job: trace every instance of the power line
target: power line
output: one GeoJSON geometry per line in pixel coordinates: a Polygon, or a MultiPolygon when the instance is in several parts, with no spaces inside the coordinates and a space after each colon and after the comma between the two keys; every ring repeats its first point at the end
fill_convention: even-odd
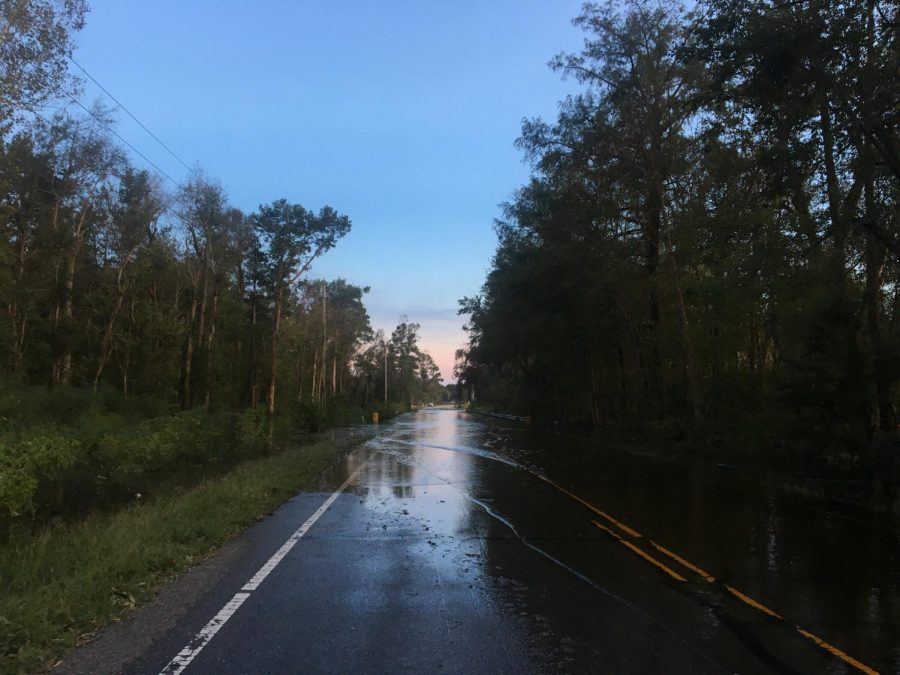
{"type": "MultiPolygon", "coordinates": [[[[94,112],[89,109],[74,97],[69,94],[69,98],[86,112],[109,132],[114,135],[148,163],[160,174],[166,178],[176,186],[180,191],[187,192],[186,188],[173,178],[123,137],[94,112]]],[[[161,202],[161,209],[175,218],[180,216],[166,204],[161,202]]]]}
{"type": "Polygon", "coordinates": [[[69,95],[69,98],[86,112],[106,129],[129,147],[134,152],[138,155],[181,190],[185,192],[185,188],[178,182],[123,137],[94,112],[85,106],[73,96],[69,95]]]}
{"type": "Polygon", "coordinates": [[[196,175],[198,173],[185,162],[168,146],[132,113],[95,78],[81,65],[69,55],[69,60],[77,67],[113,101],[173,157],[190,172],[196,175]]]}
{"type": "Polygon", "coordinates": [[[34,115],[41,120],[50,127],[54,126],[52,122],[50,121],[35,109],[27,108],[26,110],[34,115]]]}
{"type": "MultiPolygon", "coordinates": [[[[98,117],[79,102],[73,98],[72,100],[99,122],[109,131],[114,134],[134,151],[143,158],[157,170],[161,174],[174,183],[180,189],[185,191],[185,188],[175,181],[150,160],[107,125],[98,117]]],[[[48,119],[35,109],[29,108],[27,110],[33,114],[50,128],[58,127],[56,123],[48,119]]],[[[161,201],[160,206],[161,210],[176,218],[180,218],[179,214],[163,201],[161,201]]]]}

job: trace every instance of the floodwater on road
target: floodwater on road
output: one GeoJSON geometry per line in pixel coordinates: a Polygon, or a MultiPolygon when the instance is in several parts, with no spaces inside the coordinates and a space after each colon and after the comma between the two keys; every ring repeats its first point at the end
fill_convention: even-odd
{"type": "MultiPolygon", "coordinates": [[[[662,546],[716,578],[712,588],[729,586],[781,615],[785,623],[812,634],[844,652],[881,673],[900,673],[900,543],[895,520],[837,506],[829,508],[820,501],[747,482],[713,478],[701,467],[679,465],[601,447],[589,442],[526,429],[519,425],[485,424],[484,419],[460,414],[451,433],[464,438],[462,445],[476,446],[535,470],[643,535],[643,539],[662,546]]],[[[669,564],[673,560],[650,545],[644,548],[669,564]]],[[[840,659],[829,668],[842,673],[847,664],[840,659]]],[[[602,571],[595,570],[598,581],[603,579],[602,571]]]]}
{"type": "Polygon", "coordinates": [[[237,539],[224,570],[190,607],[154,626],[151,621],[113,629],[145,640],[125,666],[103,668],[104,672],[187,673],[577,672],[794,673],[900,672],[900,577],[896,533],[882,522],[828,512],[799,498],[712,481],[685,467],[666,464],[451,410],[428,409],[401,416],[382,428],[323,477],[315,489],[303,492],[237,539]]]}
{"type": "MultiPolygon", "coordinates": [[[[839,506],[827,507],[820,501],[720,475],[713,476],[701,466],[678,465],[614,450],[605,450],[593,444],[512,426],[475,424],[471,428],[479,445],[535,469],[641,533],[643,538],[664,546],[715,578],[714,587],[730,587],[781,615],[785,623],[827,642],[824,649],[836,648],[873,669],[885,673],[900,673],[900,542],[894,519],[839,506]]],[[[846,662],[839,658],[829,669],[841,672],[846,662]]]]}
{"type": "Polygon", "coordinates": [[[714,481],[699,471],[466,414],[459,411],[422,411],[401,419],[370,443],[372,471],[393,472],[392,481],[376,480],[370,490],[388,500],[376,503],[377,508],[394,508],[396,502],[436,489],[451,499],[420,501],[417,515],[434,526],[434,564],[457,565],[460,553],[479,559],[481,579],[492,589],[486,597],[515,605],[552,666],[617,665],[604,659],[604,650],[623,659],[618,665],[664,671],[667,661],[654,653],[664,648],[648,635],[628,635],[620,641],[604,622],[621,613],[660,623],[652,629],[671,634],[663,642],[680,639],[729,670],[758,672],[761,667],[802,672],[859,670],[853,662],[881,672],[900,672],[900,560],[896,530],[883,519],[830,511],[816,502],[750,484],[714,481]],[[534,571],[549,562],[582,584],[568,599],[534,571]],[[493,522],[486,527],[504,543],[479,537],[479,557],[460,548],[487,514],[493,522]],[[607,617],[589,607],[593,603],[618,603],[621,609],[607,617]],[[689,613],[668,597],[674,593],[695,605],[689,613]],[[454,545],[438,553],[441,538],[450,538],[454,545]],[[655,561],[686,580],[679,582],[655,561]],[[582,610],[584,622],[572,621],[582,610]]]}

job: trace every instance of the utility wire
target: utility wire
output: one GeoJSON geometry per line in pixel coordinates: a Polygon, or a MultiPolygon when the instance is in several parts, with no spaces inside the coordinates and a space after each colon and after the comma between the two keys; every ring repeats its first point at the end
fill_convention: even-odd
{"type": "Polygon", "coordinates": [[[183,166],[191,173],[197,175],[197,172],[185,162],[168,146],[131,112],[79,63],[69,56],[69,60],[78,68],[129,116],[183,166]]]}
{"type": "Polygon", "coordinates": [[[44,122],[47,126],[52,128],[55,125],[50,121],[39,112],[35,109],[27,108],[26,110],[31,113],[44,122]]]}
{"type": "Polygon", "coordinates": [[[184,187],[134,146],[117,132],[104,120],[91,110],[85,106],[73,96],[68,97],[86,112],[106,129],[129,147],[134,152],[138,155],[181,190],[185,191],[184,187]]]}
{"type": "MultiPolygon", "coordinates": [[[[108,130],[113,133],[139,155],[143,158],[165,177],[171,181],[182,190],[186,189],[175,181],[139,151],[113,130],[92,112],[86,108],[79,102],[73,98],[72,100],[89,113],[93,118],[101,123],[108,130]]],[[[56,124],[34,109],[29,108],[27,112],[30,112],[52,129],[56,124]]],[[[181,216],[168,205],[160,201],[160,207],[162,211],[176,218],[181,216]]]]}

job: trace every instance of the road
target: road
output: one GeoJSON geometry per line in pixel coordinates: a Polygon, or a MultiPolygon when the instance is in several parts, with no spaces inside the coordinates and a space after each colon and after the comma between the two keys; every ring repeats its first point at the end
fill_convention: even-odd
{"type": "Polygon", "coordinates": [[[186,673],[529,673],[557,672],[796,673],[900,672],[897,535],[890,529],[820,510],[777,495],[743,490],[648,461],[448,410],[423,410],[394,420],[325,476],[315,490],[303,492],[162,593],[159,599],[72,656],[58,669],[63,672],[186,673]]]}

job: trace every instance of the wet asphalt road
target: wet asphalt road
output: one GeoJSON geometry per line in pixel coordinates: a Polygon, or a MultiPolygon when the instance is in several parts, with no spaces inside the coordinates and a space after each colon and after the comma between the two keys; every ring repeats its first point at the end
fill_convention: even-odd
{"type": "Polygon", "coordinates": [[[565,467],[563,450],[534,473],[535,444],[562,443],[451,410],[426,410],[396,419],[323,478],[317,490],[300,494],[241,537],[212,584],[163,620],[136,617],[130,629],[141,638],[124,663],[80,667],[134,673],[177,672],[173,658],[187,646],[194,645],[185,673],[541,673],[545,672],[674,673],[826,673],[899,671],[896,539],[891,535],[837,519],[825,528],[831,537],[846,536],[847,561],[820,558],[809,540],[802,554],[780,541],[793,531],[810,535],[832,516],[739,493],[727,486],[697,486],[697,481],[622,455],[594,456],[594,464],[580,474],[565,467]],[[242,593],[245,584],[342,485],[346,487],[253,591],[242,593]],[[196,638],[238,593],[247,596],[207,643],[196,638]],[[869,560],[850,548],[862,546],[878,560],[869,560]]]}

